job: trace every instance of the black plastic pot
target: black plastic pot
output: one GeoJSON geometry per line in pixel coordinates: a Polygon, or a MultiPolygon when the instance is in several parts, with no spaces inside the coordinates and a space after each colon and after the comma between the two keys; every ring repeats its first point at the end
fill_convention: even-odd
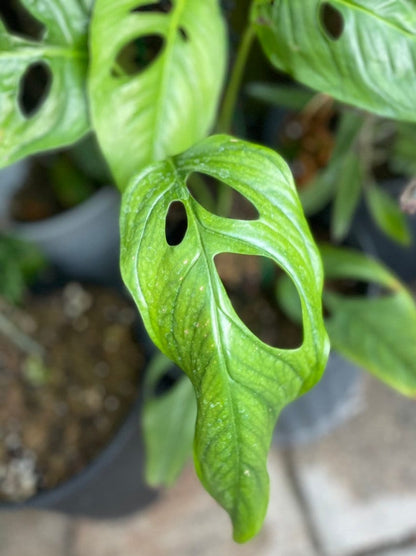
{"type": "Polygon", "coordinates": [[[331,351],[325,372],[319,383],[311,390],[285,408],[280,415],[274,435],[274,440],[278,446],[294,446],[312,442],[327,434],[360,412],[363,406],[362,371],[357,367],[336,353],[331,351]]]}
{"type": "Polygon", "coordinates": [[[27,508],[35,508],[45,510],[51,510],[67,514],[95,518],[113,518],[125,516],[142,508],[151,502],[156,497],[156,491],[146,486],[143,479],[144,457],[144,451],[139,426],[139,416],[141,405],[140,399],[132,409],[128,417],[112,441],[95,460],[80,473],[54,489],[40,493],[25,502],[12,504],[0,504],[0,510],[12,511],[27,508]]]}
{"type": "Polygon", "coordinates": [[[8,209],[11,199],[25,178],[29,169],[28,161],[23,162],[1,171],[0,176],[0,220],[4,231],[36,245],[56,268],[70,278],[86,280],[107,285],[118,285],[121,281],[119,266],[119,224],[120,196],[115,187],[109,186],[101,188],[83,203],[73,208],[44,220],[28,223],[22,223],[11,220],[8,209]]]}

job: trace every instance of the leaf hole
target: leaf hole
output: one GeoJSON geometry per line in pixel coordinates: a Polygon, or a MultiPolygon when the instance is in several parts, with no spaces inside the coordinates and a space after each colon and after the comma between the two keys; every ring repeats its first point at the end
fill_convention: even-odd
{"type": "Polygon", "coordinates": [[[164,46],[164,38],[160,35],[150,35],[138,37],[132,40],[123,47],[117,56],[111,71],[113,77],[135,76],[147,69],[159,56],[164,46]]]}
{"type": "Polygon", "coordinates": [[[275,286],[277,278],[286,272],[273,261],[265,257],[253,255],[243,255],[232,253],[222,253],[215,256],[214,260],[218,273],[230,300],[234,310],[244,325],[264,343],[272,347],[284,349],[295,349],[301,346],[303,342],[303,331],[301,327],[287,318],[280,308],[275,295],[275,286]]]}
{"type": "Polygon", "coordinates": [[[320,7],[320,14],[319,14],[321,23],[324,30],[330,39],[334,40],[338,40],[342,36],[344,29],[344,18],[341,12],[333,6],[328,2],[323,2],[320,7]]]}
{"type": "Polygon", "coordinates": [[[183,27],[179,27],[178,30],[178,32],[180,36],[184,42],[188,42],[189,40],[189,36],[187,32],[183,27]]]}
{"type": "Polygon", "coordinates": [[[159,2],[155,2],[135,7],[131,11],[131,13],[136,13],[157,12],[168,13],[172,10],[173,6],[171,0],[160,0],[159,2]]]}
{"type": "Polygon", "coordinates": [[[0,17],[9,32],[14,34],[34,40],[40,40],[44,34],[45,30],[45,26],[38,20],[32,16],[30,12],[23,7],[21,3],[16,0],[2,0],[0,7],[0,17]]]}
{"type": "Polygon", "coordinates": [[[157,381],[154,387],[153,393],[154,397],[159,398],[166,394],[176,385],[183,375],[182,371],[176,366],[172,365],[157,381]]]}
{"type": "Polygon", "coordinates": [[[208,211],[220,216],[242,220],[257,220],[259,217],[259,212],[253,203],[240,193],[226,183],[206,174],[195,172],[188,177],[187,185],[194,199],[208,211]]]}
{"type": "Polygon", "coordinates": [[[165,227],[165,235],[168,245],[175,246],[181,244],[185,237],[188,226],[188,221],[186,209],[184,205],[181,201],[173,201],[170,205],[166,216],[165,227]]]}
{"type": "Polygon", "coordinates": [[[48,65],[43,62],[37,62],[28,66],[21,79],[19,88],[18,103],[23,115],[27,118],[31,118],[38,112],[45,101],[50,91],[52,82],[52,73],[48,65]]]}

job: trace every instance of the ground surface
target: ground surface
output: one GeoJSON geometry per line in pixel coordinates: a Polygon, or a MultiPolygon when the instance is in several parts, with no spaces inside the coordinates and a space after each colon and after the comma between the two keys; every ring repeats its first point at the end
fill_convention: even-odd
{"type": "Polygon", "coordinates": [[[231,541],[229,524],[223,513],[200,487],[191,467],[187,468],[176,486],[163,494],[144,511],[119,520],[99,521],[69,518],[54,514],[31,511],[15,513],[0,513],[0,556],[250,556],[254,554],[261,556],[416,556],[416,402],[402,398],[368,377],[364,385],[364,404],[361,412],[335,431],[319,441],[290,451],[274,448],[270,458],[271,500],[267,519],[262,533],[248,545],[238,546],[231,541]]]}

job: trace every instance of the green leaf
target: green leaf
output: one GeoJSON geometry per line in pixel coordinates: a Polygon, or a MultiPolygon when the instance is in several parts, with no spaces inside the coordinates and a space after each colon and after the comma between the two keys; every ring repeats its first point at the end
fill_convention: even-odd
{"type": "Polygon", "coordinates": [[[35,18],[45,25],[45,34],[39,42],[8,33],[4,25],[0,22],[0,167],[6,166],[25,156],[44,150],[60,147],[73,143],[88,131],[89,125],[85,88],[88,56],[87,40],[89,19],[89,2],[81,0],[20,0],[35,18]],[[39,62],[46,64],[50,71],[52,82],[47,96],[36,112],[28,117],[23,114],[19,101],[21,82],[25,72],[39,62]]]}
{"type": "Polygon", "coordinates": [[[191,381],[184,375],[169,389],[165,392],[157,394],[156,390],[158,383],[172,366],[172,362],[163,355],[159,353],[153,360],[146,372],[144,388],[143,426],[146,452],[146,481],[153,486],[170,486],[175,482],[186,462],[192,456],[192,446],[195,429],[196,413],[195,396],[191,381]]]}
{"type": "Polygon", "coordinates": [[[400,0],[384,2],[374,2],[370,0],[331,0],[327,2],[320,0],[274,0],[255,0],[251,16],[263,48],[273,65],[286,72],[305,85],[328,94],[339,100],[385,116],[403,120],[415,121],[416,117],[414,102],[416,91],[416,22],[414,0],[400,0]]]}
{"type": "Polygon", "coordinates": [[[19,239],[9,236],[0,233],[0,296],[2,296],[12,303],[20,303],[28,286],[46,265],[46,261],[36,247],[29,243],[24,242],[19,239]]]}
{"type": "Polygon", "coordinates": [[[392,199],[389,194],[379,187],[371,183],[365,190],[367,204],[371,214],[379,227],[384,233],[396,241],[404,245],[409,245],[411,241],[411,236],[405,215],[402,213],[397,202],[392,199]]]}
{"type": "Polygon", "coordinates": [[[306,89],[291,85],[265,83],[257,82],[252,82],[247,87],[247,93],[258,100],[273,105],[283,107],[294,110],[301,110],[313,97],[315,93],[306,89]]]}
{"type": "MultiPolygon", "coordinates": [[[[345,169],[344,165],[349,165],[353,164],[352,160],[357,149],[357,140],[363,124],[363,117],[359,112],[348,110],[343,110],[340,115],[339,125],[338,125],[334,147],[329,163],[323,170],[318,173],[314,180],[301,190],[300,195],[302,205],[306,214],[311,215],[323,209],[328,202],[334,197],[338,196],[338,187],[344,188],[348,186],[343,182],[345,169]]],[[[352,205],[356,200],[357,190],[353,191],[353,198],[348,200],[352,205]]],[[[358,187],[357,182],[352,185],[358,187]]],[[[349,210],[351,211],[353,207],[350,205],[349,210]]]]}
{"type": "Polygon", "coordinates": [[[284,406],[314,385],[321,375],[327,358],[327,342],[321,315],[321,297],[322,275],[319,257],[306,223],[288,167],[274,151],[225,136],[214,136],[198,144],[183,154],[147,167],[137,176],[123,195],[121,225],[121,266],[124,280],[138,304],[148,332],[158,348],[183,369],[191,380],[196,393],[198,410],[194,451],[196,468],[201,481],[211,494],[230,514],[234,528],[234,538],[241,543],[259,532],[267,508],[269,484],[266,459],[277,417],[284,406]],[[302,304],[304,339],[302,346],[294,350],[277,349],[266,345],[247,329],[235,312],[216,269],[214,256],[224,252],[267,257],[283,268],[295,283],[302,304]],[[194,171],[204,173],[229,185],[255,205],[260,215],[257,220],[244,221],[225,218],[210,213],[195,201],[187,187],[186,180],[194,171]],[[187,218],[187,232],[177,246],[168,245],[165,234],[165,222],[174,201],[183,203],[187,218]]]}
{"type": "Polygon", "coordinates": [[[226,56],[225,28],[217,0],[172,0],[172,10],[168,13],[131,11],[136,8],[149,4],[149,0],[96,0],[91,31],[91,55],[90,88],[92,116],[99,141],[120,188],[124,189],[130,177],[147,164],[181,152],[205,136],[213,123],[224,77],[226,56]],[[138,39],[137,48],[146,48],[139,40],[156,36],[163,40],[163,47],[159,53],[149,52],[149,57],[156,54],[151,63],[133,75],[128,75],[116,63],[120,53],[132,41],[138,39]]]}
{"type": "Polygon", "coordinates": [[[381,297],[374,296],[364,297],[354,296],[348,297],[339,293],[325,292],[324,303],[331,315],[325,322],[332,347],[347,358],[371,372],[381,380],[405,395],[415,397],[416,393],[416,308],[413,298],[402,284],[383,266],[359,252],[322,245],[321,250],[326,278],[331,279],[352,279],[369,281],[389,290],[389,294],[381,297]]]}
{"type": "Polygon", "coordinates": [[[416,125],[407,123],[400,122],[397,126],[392,155],[389,162],[393,171],[399,174],[404,174],[410,176],[416,175],[416,125]]]}
{"type": "Polygon", "coordinates": [[[336,241],[340,241],[345,238],[350,228],[355,211],[361,196],[363,174],[360,160],[356,152],[350,151],[346,153],[343,163],[340,166],[340,170],[331,218],[331,232],[332,238],[336,241]]]}

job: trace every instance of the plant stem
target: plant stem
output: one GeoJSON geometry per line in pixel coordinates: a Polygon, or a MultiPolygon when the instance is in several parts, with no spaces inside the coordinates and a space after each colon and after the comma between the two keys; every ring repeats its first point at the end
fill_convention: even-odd
{"type": "Polygon", "coordinates": [[[218,119],[217,130],[220,133],[229,133],[231,128],[234,113],[238,95],[247,60],[255,35],[254,27],[250,24],[246,28],[239,47],[229,83],[225,94],[220,114],[218,119]]]}
{"type": "Polygon", "coordinates": [[[42,346],[35,341],[20,330],[8,319],[0,313],[0,332],[6,336],[13,344],[26,353],[30,355],[35,355],[43,357],[44,353],[42,346]]]}

